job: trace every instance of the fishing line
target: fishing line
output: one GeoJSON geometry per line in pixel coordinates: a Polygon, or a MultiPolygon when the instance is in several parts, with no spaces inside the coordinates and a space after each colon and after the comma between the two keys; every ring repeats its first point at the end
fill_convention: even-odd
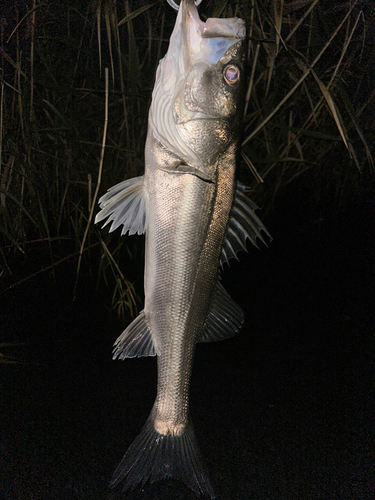
{"type": "MultiPolygon", "coordinates": [[[[167,3],[173,8],[178,11],[179,9],[179,5],[173,0],[167,0],[167,3]]],[[[201,4],[202,0],[195,0],[195,5],[198,6],[201,4]]]]}

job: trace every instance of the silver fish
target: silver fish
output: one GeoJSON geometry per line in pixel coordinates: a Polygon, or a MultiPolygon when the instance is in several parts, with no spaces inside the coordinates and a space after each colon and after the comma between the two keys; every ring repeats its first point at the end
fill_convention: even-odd
{"type": "Polygon", "coordinates": [[[179,479],[197,493],[215,498],[213,489],[205,472],[189,415],[189,389],[195,343],[219,340],[236,335],[243,322],[243,313],[220,284],[218,268],[246,247],[246,238],[255,243],[257,236],[263,241],[260,229],[267,231],[253,211],[258,207],[244,195],[245,186],[235,181],[235,163],[241,124],[245,27],[239,18],[201,20],[193,0],[182,0],[166,56],[159,62],[149,115],[148,132],[145,150],[145,172],[143,176],[124,181],[111,188],[99,201],[101,209],[96,218],[96,222],[107,219],[112,231],[122,225],[122,234],[146,234],[145,278],[145,308],[116,341],[113,358],[157,355],[158,369],[157,396],[151,413],[140,434],[130,447],[113,475],[111,486],[115,486],[124,480],[124,490],[168,477],[179,479]]]}

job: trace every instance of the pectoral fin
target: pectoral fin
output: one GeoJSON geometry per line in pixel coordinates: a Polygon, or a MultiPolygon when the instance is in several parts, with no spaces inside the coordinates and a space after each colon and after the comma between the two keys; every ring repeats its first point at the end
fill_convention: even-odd
{"type": "Polygon", "coordinates": [[[101,210],[96,216],[95,223],[98,223],[108,217],[103,227],[112,222],[110,233],[121,225],[123,225],[121,234],[125,234],[128,230],[130,235],[137,233],[142,234],[145,232],[147,224],[148,193],[144,184],[144,178],[142,176],[126,180],[110,188],[105,195],[100,198],[99,203],[101,210]]]}
{"type": "Polygon", "coordinates": [[[201,334],[197,341],[202,342],[207,342],[221,340],[232,337],[237,334],[243,324],[244,318],[243,312],[240,307],[236,304],[226,291],[222,285],[218,282],[214,291],[209,312],[207,317],[201,334]]]}
{"type": "Polygon", "coordinates": [[[246,251],[246,239],[250,240],[252,244],[258,248],[256,241],[257,237],[265,244],[266,244],[260,231],[262,230],[271,238],[267,230],[259,218],[255,215],[254,211],[258,208],[256,204],[249,199],[244,193],[246,187],[242,184],[237,182],[236,192],[230,216],[225,239],[223,245],[220,263],[222,266],[226,261],[229,265],[229,261],[232,257],[238,259],[237,252],[241,250],[246,251]]]}

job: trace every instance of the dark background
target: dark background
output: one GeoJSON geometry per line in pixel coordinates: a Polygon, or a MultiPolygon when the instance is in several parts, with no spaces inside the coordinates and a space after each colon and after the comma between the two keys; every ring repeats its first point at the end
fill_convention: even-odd
{"type": "MultiPolygon", "coordinates": [[[[246,323],[235,339],[197,346],[191,391],[191,414],[214,487],[222,500],[291,500],[341,499],[362,500],[375,498],[374,463],[374,204],[372,187],[364,176],[360,193],[343,208],[324,213],[318,208],[308,175],[280,191],[265,222],[273,238],[268,248],[252,249],[223,273],[225,287],[246,312],[246,323]]],[[[95,289],[89,280],[81,279],[76,298],[72,303],[73,275],[66,274],[57,284],[46,273],[28,281],[1,297],[1,317],[8,339],[26,343],[11,355],[17,363],[1,365],[1,499],[192,499],[196,496],[183,485],[173,480],[159,482],[129,494],[108,490],[108,483],[114,469],[146,420],[155,396],[156,382],[156,360],[147,358],[119,361],[111,361],[111,345],[125,325],[109,315],[105,306],[105,292],[95,289]]],[[[141,287],[142,279],[140,275],[136,285],[141,287]]]]}

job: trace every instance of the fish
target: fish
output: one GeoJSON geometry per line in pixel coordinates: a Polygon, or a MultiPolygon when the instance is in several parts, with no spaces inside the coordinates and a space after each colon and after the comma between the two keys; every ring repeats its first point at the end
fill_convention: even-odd
{"type": "Polygon", "coordinates": [[[244,321],[243,312],[222,286],[220,276],[221,268],[245,248],[248,238],[255,246],[258,238],[265,243],[263,233],[270,235],[255,213],[257,207],[246,195],[245,186],[236,180],[235,174],[243,110],[245,76],[244,71],[246,32],[244,22],[238,18],[212,18],[202,21],[193,0],[181,0],[168,51],[158,65],[149,113],[145,153],[145,170],[142,176],[125,180],[109,189],[99,200],[100,210],[95,219],[96,223],[106,220],[111,232],[122,226],[121,234],[145,234],[144,308],[114,343],[113,360],[146,356],[157,356],[158,379],[156,399],[146,423],[113,474],[110,486],[115,487],[121,483],[124,491],[166,478],[177,478],[199,495],[215,496],[194,432],[189,410],[189,388],[196,343],[227,339],[238,333],[244,321]]]}

